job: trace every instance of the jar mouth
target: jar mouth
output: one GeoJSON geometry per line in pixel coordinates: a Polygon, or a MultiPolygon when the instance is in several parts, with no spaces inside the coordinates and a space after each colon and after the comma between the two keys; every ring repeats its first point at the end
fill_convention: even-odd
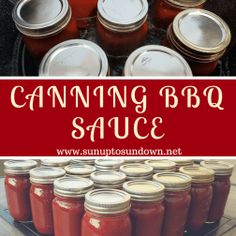
{"type": "Polygon", "coordinates": [[[226,49],[229,44],[231,40],[231,33],[229,28],[225,21],[215,14],[209,11],[201,9],[188,9],[179,13],[174,19],[172,28],[173,30],[174,38],[177,38],[179,42],[189,49],[196,51],[200,53],[212,54],[221,52],[226,49]],[[195,34],[190,33],[195,29],[195,34]],[[209,30],[206,26],[210,27],[210,32],[209,30]]]}
{"type": "Polygon", "coordinates": [[[44,38],[56,35],[57,34],[64,30],[64,29],[68,24],[71,18],[72,13],[67,1],[65,0],[58,0],[58,4],[56,6],[57,8],[61,7],[61,9],[58,9],[58,13],[53,19],[49,18],[48,21],[46,20],[36,18],[28,19],[27,14],[28,13],[29,15],[29,11],[33,11],[35,10],[31,7],[35,6],[33,5],[28,7],[27,4],[28,4],[35,1],[36,0],[19,0],[13,9],[12,13],[12,17],[18,30],[24,35],[27,36],[34,38],[44,38]],[[24,15],[26,16],[24,20],[24,15]]]}
{"type": "Polygon", "coordinates": [[[182,9],[191,8],[195,8],[205,3],[208,0],[197,0],[193,1],[185,0],[163,0],[166,2],[173,6],[174,6],[178,7],[182,9]]]}

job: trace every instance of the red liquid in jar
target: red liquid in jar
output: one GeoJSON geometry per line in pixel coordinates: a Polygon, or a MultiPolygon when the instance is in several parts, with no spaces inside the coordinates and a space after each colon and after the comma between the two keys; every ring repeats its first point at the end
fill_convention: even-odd
{"type": "Polygon", "coordinates": [[[55,236],[81,236],[81,223],[84,212],[84,200],[82,199],[70,198],[56,196],[54,200],[53,201],[53,215],[55,232],[55,236]]]}
{"type": "Polygon", "coordinates": [[[29,180],[29,176],[28,174],[24,175],[18,175],[6,174],[5,181],[5,188],[8,207],[8,209],[11,215],[15,220],[20,221],[29,221],[32,219],[31,215],[31,211],[29,195],[30,187],[31,185],[29,180]]]}
{"type": "Polygon", "coordinates": [[[107,215],[101,215],[93,213],[86,211],[82,221],[82,236],[131,236],[131,222],[129,216],[127,212],[125,213],[106,216],[107,215]]]}
{"type": "Polygon", "coordinates": [[[188,216],[187,225],[187,229],[190,231],[195,231],[201,229],[201,228],[207,220],[208,214],[210,207],[213,193],[211,184],[198,184],[192,183],[191,198],[191,202],[188,216]]]}
{"type": "Polygon", "coordinates": [[[130,214],[132,223],[132,236],[160,236],[161,234],[162,225],[164,214],[164,207],[162,203],[162,201],[154,202],[142,202],[132,201],[130,214]]]}
{"type": "Polygon", "coordinates": [[[186,58],[186,59],[188,62],[192,70],[193,74],[193,75],[200,76],[209,75],[214,72],[214,71],[216,68],[218,64],[218,59],[215,61],[210,62],[206,63],[195,62],[191,61],[186,58]]]}
{"type": "Polygon", "coordinates": [[[31,203],[32,211],[33,222],[36,229],[42,234],[48,235],[52,235],[54,231],[53,228],[53,221],[52,206],[52,202],[54,198],[53,188],[53,184],[40,184],[32,183],[30,191],[30,199],[31,203]]]}
{"type": "Polygon", "coordinates": [[[97,35],[97,39],[99,44],[109,55],[118,56],[127,55],[140,46],[144,43],[147,33],[148,29],[147,22],[143,22],[145,23],[139,28],[134,31],[130,32],[117,32],[106,29],[98,20],[96,26],[97,35]]]}
{"type": "Polygon", "coordinates": [[[165,192],[165,214],[162,233],[162,236],[183,236],[184,231],[186,222],[187,220],[188,212],[191,198],[189,192],[191,190],[185,190],[187,191],[173,192],[169,191],[165,192]]]}

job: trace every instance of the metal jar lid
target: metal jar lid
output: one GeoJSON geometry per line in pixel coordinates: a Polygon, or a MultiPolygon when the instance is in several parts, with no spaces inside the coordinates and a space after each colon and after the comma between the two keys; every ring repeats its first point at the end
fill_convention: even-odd
{"type": "Polygon", "coordinates": [[[90,177],[90,174],[94,172],[97,169],[94,166],[81,164],[73,164],[69,165],[65,167],[65,172],[66,170],[67,175],[74,176],[86,177],[90,177]]]}
{"type": "Polygon", "coordinates": [[[47,52],[42,61],[39,68],[39,75],[42,76],[99,76],[99,77],[107,75],[109,71],[108,60],[106,55],[102,49],[96,44],[87,40],[77,39],[65,41],[55,46],[47,52]]]}
{"type": "Polygon", "coordinates": [[[171,172],[176,170],[176,163],[172,161],[168,160],[147,160],[146,159],[145,164],[149,165],[154,169],[154,173],[165,172],[171,172]]]}
{"type": "Polygon", "coordinates": [[[124,191],[112,189],[96,189],[98,190],[93,190],[89,192],[85,195],[85,209],[98,214],[102,214],[106,215],[111,214],[117,214],[129,211],[130,207],[130,195],[124,191]]]}
{"type": "Polygon", "coordinates": [[[163,0],[166,2],[171,4],[169,5],[177,6],[179,8],[183,9],[190,8],[194,8],[199,6],[205,3],[207,1],[205,0],[163,0]]]}
{"type": "Polygon", "coordinates": [[[72,159],[71,162],[73,164],[83,164],[90,165],[94,165],[95,159],[72,159]]]}
{"type": "Polygon", "coordinates": [[[123,184],[123,187],[124,191],[125,191],[131,195],[131,200],[143,202],[158,201],[163,200],[164,196],[164,185],[161,184],[156,182],[144,180],[132,180],[134,181],[129,181],[123,184]]]}
{"type": "Polygon", "coordinates": [[[134,164],[127,164],[123,165],[120,167],[120,171],[121,171],[127,175],[127,179],[131,180],[132,179],[138,179],[136,178],[143,179],[151,179],[153,172],[153,168],[151,166],[144,164],[136,163],[132,163],[134,164]]]}
{"type": "Polygon", "coordinates": [[[202,167],[195,165],[194,166],[190,166],[180,167],[179,172],[191,176],[192,180],[192,183],[212,183],[214,180],[214,172],[213,170],[202,167]]]}
{"type": "Polygon", "coordinates": [[[52,159],[45,159],[41,160],[41,164],[42,166],[55,167],[64,167],[68,165],[69,165],[70,161],[69,159],[65,159],[56,158],[52,159]]]}
{"type": "Polygon", "coordinates": [[[65,174],[65,170],[61,168],[55,167],[50,167],[40,166],[42,167],[37,167],[33,169],[30,170],[30,180],[32,183],[43,184],[53,184],[53,183],[56,179],[64,176],[65,174]]]}
{"type": "Polygon", "coordinates": [[[128,32],[133,31],[141,27],[147,18],[148,8],[148,4],[147,0],[98,0],[97,8],[98,12],[97,16],[100,23],[106,28],[113,31],[122,32],[128,32]]]}
{"type": "Polygon", "coordinates": [[[173,29],[174,33],[178,40],[189,48],[196,51],[207,53],[217,53],[223,51],[229,44],[231,40],[231,34],[230,30],[228,26],[220,17],[209,11],[201,9],[189,9],[181,12],[176,16],[173,22],[173,29]]]}
{"type": "Polygon", "coordinates": [[[37,166],[37,162],[34,160],[9,160],[4,162],[4,172],[7,174],[13,174],[20,175],[29,174],[29,171],[37,166]]]}
{"type": "Polygon", "coordinates": [[[132,53],[130,55],[127,60],[125,64],[124,73],[125,76],[192,76],[192,72],[190,67],[184,58],[179,54],[173,50],[169,48],[163,46],[155,45],[148,45],[137,49],[132,53]]]}
{"type": "Polygon", "coordinates": [[[211,160],[206,160],[208,161],[203,161],[199,164],[202,166],[206,168],[214,170],[216,176],[217,175],[223,175],[221,176],[227,175],[231,175],[233,171],[234,167],[234,165],[228,162],[223,161],[211,160]]]}
{"type": "Polygon", "coordinates": [[[124,160],[118,159],[96,159],[95,162],[95,166],[97,169],[98,170],[119,170],[120,166],[124,163],[124,160]]]}
{"type": "Polygon", "coordinates": [[[31,37],[40,38],[48,37],[59,33],[66,27],[69,22],[71,18],[71,11],[69,6],[67,0],[52,0],[48,1],[42,0],[19,0],[13,9],[12,16],[18,30],[23,34],[31,37]]]}
{"type": "Polygon", "coordinates": [[[116,171],[95,171],[97,172],[93,172],[90,177],[93,182],[94,182],[94,186],[98,188],[117,188],[122,187],[122,185],[125,181],[126,180],[126,176],[124,173],[116,171]]]}
{"type": "Polygon", "coordinates": [[[153,180],[158,182],[164,185],[166,191],[172,191],[177,192],[187,190],[191,188],[191,177],[185,174],[173,172],[165,172],[161,173],[157,173],[153,175],[153,180]]]}
{"type": "Polygon", "coordinates": [[[87,192],[92,190],[93,188],[93,182],[89,179],[85,178],[73,177],[63,177],[54,181],[54,192],[55,194],[60,196],[65,197],[79,198],[84,197],[87,192]]]}
{"type": "Polygon", "coordinates": [[[127,163],[144,163],[145,160],[143,159],[125,159],[124,162],[127,163]]]}
{"type": "Polygon", "coordinates": [[[174,160],[175,159],[171,160],[176,163],[176,165],[177,171],[180,167],[185,166],[192,166],[194,163],[194,161],[190,159],[181,159],[183,160],[180,159],[176,160],[178,159],[174,160]]]}

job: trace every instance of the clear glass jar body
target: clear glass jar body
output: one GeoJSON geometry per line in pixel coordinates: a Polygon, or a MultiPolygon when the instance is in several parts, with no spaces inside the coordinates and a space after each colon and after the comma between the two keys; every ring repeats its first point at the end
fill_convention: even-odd
{"type": "Polygon", "coordinates": [[[84,212],[84,198],[80,198],[66,197],[56,196],[53,201],[53,212],[54,232],[55,236],[81,236],[81,225],[82,219],[84,212]]]}
{"type": "Polygon", "coordinates": [[[209,212],[207,221],[210,222],[214,222],[214,223],[219,221],[223,215],[227,200],[230,190],[230,175],[221,176],[219,175],[215,175],[215,180],[213,184],[213,196],[209,212]]]}
{"type": "Polygon", "coordinates": [[[190,194],[190,190],[183,190],[178,192],[174,191],[166,191],[165,194],[165,214],[163,226],[162,231],[162,236],[183,236],[184,231],[187,219],[190,203],[191,198],[190,194]]]}
{"type": "Polygon", "coordinates": [[[208,214],[210,208],[213,192],[212,183],[192,183],[191,196],[191,202],[186,227],[188,231],[196,231],[200,229],[204,224],[207,220],[208,214]]]}
{"type": "Polygon", "coordinates": [[[30,190],[31,183],[30,185],[29,175],[27,174],[15,175],[17,174],[6,174],[5,179],[5,188],[7,201],[8,209],[11,215],[15,220],[20,221],[29,221],[32,219],[31,212],[30,200],[29,196],[30,190]]]}
{"type": "Polygon", "coordinates": [[[83,215],[82,226],[82,236],[131,236],[131,221],[128,212],[118,214],[110,215],[103,215],[101,214],[93,213],[87,210],[84,216],[83,215]]]}
{"type": "Polygon", "coordinates": [[[147,202],[131,201],[131,209],[130,214],[132,225],[132,236],[160,236],[161,234],[162,225],[164,216],[164,206],[162,201],[147,202]]]}
{"type": "Polygon", "coordinates": [[[39,184],[33,183],[31,184],[30,195],[30,199],[32,211],[32,216],[34,225],[37,230],[38,231],[42,234],[47,235],[53,235],[54,231],[53,224],[52,202],[54,198],[53,188],[53,184],[39,184]]]}
{"type": "Polygon", "coordinates": [[[108,54],[114,56],[123,56],[128,55],[137,48],[141,46],[144,42],[145,41],[148,29],[147,21],[145,21],[143,25],[139,28],[133,31],[129,32],[118,32],[110,30],[106,28],[105,28],[98,20],[96,26],[96,31],[98,43],[104,50],[108,54]]]}

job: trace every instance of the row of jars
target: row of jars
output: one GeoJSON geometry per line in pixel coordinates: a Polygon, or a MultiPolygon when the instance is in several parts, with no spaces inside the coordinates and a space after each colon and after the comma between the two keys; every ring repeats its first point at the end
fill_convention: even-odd
{"type": "Polygon", "coordinates": [[[33,160],[18,161],[12,160],[5,162],[5,187],[9,212],[16,221],[30,221],[32,217],[35,228],[42,234],[46,235],[67,236],[142,236],[146,235],[153,236],[182,236],[185,229],[190,232],[200,230],[205,223],[217,223],[223,215],[230,188],[230,179],[233,169],[233,165],[223,161],[202,161],[199,165],[193,164],[193,160],[179,160],[174,162],[169,160],[134,160],[128,161],[107,159],[103,160],[97,159],[94,166],[94,160],[75,160],[70,165],[68,160],[43,160],[41,166],[37,167],[37,162],[33,160]]]}
{"type": "Polygon", "coordinates": [[[147,0],[135,0],[123,1],[111,0],[85,1],[80,1],[55,0],[48,2],[37,0],[20,0],[13,9],[13,18],[17,28],[22,33],[23,39],[30,53],[34,56],[40,58],[44,57],[39,70],[39,76],[109,76],[109,67],[106,54],[117,57],[130,55],[126,63],[123,74],[127,76],[180,76],[207,75],[213,72],[217,65],[218,61],[224,54],[231,40],[230,30],[226,23],[219,17],[211,12],[202,9],[204,0],[189,1],[185,0],[157,0],[154,12],[156,22],[163,27],[169,25],[164,45],[170,48],[154,45],[139,47],[144,44],[148,31],[148,5],[147,0]],[[98,44],[83,40],[70,40],[79,38],[78,26],[74,18],[81,18],[93,15],[97,8],[96,39],[98,44]],[[83,8],[86,10],[82,16],[83,8]]]}

